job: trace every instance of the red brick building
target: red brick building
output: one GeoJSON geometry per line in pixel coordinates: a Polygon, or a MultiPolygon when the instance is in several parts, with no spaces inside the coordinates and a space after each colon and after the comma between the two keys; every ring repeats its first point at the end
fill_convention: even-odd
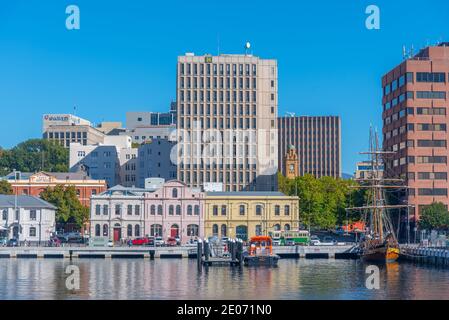
{"type": "Polygon", "coordinates": [[[54,187],[58,185],[69,186],[74,186],[76,189],[77,195],[80,201],[84,206],[89,207],[90,205],[90,197],[101,193],[107,190],[106,180],[94,180],[87,176],[84,172],[68,173],[53,173],[41,172],[33,173],[13,172],[3,178],[11,184],[15,194],[24,195],[38,196],[48,187],[54,187]]]}
{"type": "Polygon", "coordinates": [[[448,178],[448,114],[449,102],[448,98],[449,90],[449,43],[443,43],[439,45],[425,48],[416,55],[406,59],[382,78],[383,96],[383,149],[397,153],[385,162],[385,177],[401,177],[406,180],[409,187],[408,193],[402,194],[402,200],[406,200],[415,207],[411,212],[412,218],[418,219],[424,207],[435,202],[443,202],[447,207],[449,203],[448,192],[449,185],[448,178]]]}

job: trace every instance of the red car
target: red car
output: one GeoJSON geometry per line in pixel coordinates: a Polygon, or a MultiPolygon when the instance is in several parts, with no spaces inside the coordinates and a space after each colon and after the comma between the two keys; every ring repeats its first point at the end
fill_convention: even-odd
{"type": "Polygon", "coordinates": [[[168,246],[175,246],[177,245],[177,241],[176,238],[172,237],[168,238],[167,242],[166,242],[168,246]]]}
{"type": "Polygon", "coordinates": [[[154,240],[155,239],[146,237],[144,238],[137,238],[132,240],[132,245],[154,245],[154,240]]]}

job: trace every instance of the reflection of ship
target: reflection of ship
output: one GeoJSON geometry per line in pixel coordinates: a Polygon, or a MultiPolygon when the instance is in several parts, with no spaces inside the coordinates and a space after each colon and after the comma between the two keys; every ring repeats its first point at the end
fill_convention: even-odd
{"type": "Polygon", "coordinates": [[[396,260],[399,256],[399,244],[390,219],[388,209],[399,209],[407,207],[406,205],[386,205],[385,190],[392,188],[404,188],[402,179],[388,179],[384,178],[380,168],[384,157],[395,152],[385,152],[379,150],[377,134],[370,131],[370,151],[361,154],[369,154],[371,165],[368,173],[363,179],[357,179],[360,185],[357,187],[367,189],[367,204],[363,207],[349,208],[346,210],[358,210],[363,212],[363,218],[366,226],[365,231],[358,248],[361,256],[364,260],[379,262],[391,262],[396,260]]]}

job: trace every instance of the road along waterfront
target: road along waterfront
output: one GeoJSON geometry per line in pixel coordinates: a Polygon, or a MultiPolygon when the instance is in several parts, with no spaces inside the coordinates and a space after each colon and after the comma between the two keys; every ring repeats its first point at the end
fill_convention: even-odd
{"type": "Polygon", "coordinates": [[[194,259],[72,259],[0,259],[0,299],[167,299],[243,299],[412,299],[449,299],[449,273],[448,269],[417,265],[410,263],[396,263],[380,267],[380,290],[366,288],[366,264],[359,260],[315,259],[281,259],[277,268],[248,268],[212,267],[199,272],[194,259]],[[79,290],[71,290],[66,287],[67,267],[72,265],[79,269],[79,290]]]}

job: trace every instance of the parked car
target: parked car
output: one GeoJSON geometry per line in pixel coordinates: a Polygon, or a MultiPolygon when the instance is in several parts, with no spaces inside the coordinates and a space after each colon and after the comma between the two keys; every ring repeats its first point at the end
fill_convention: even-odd
{"type": "Polygon", "coordinates": [[[2,246],[6,246],[8,241],[6,237],[2,237],[1,239],[0,237],[0,245],[2,246]]]}
{"type": "Polygon", "coordinates": [[[314,235],[313,234],[310,238],[310,245],[320,245],[321,243],[321,242],[318,236],[314,235]]]}
{"type": "Polygon", "coordinates": [[[154,246],[155,244],[155,238],[153,237],[147,237],[148,240],[146,245],[149,246],[154,246]]]}
{"type": "Polygon", "coordinates": [[[109,240],[107,244],[108,247],[114,247],[114,242],[111,240],[109,240]]]}
{"type": "Polygon", "coordinates": [[[162,237],[155,237],[155,246],[164,246],[165,244],[165,243],[162,237]]]}
{"type": "Polygon", "coordinates": [[[324,236],[322,243],[321,241],[321,245],[335,245],[336,241],[332,237],[328,236],[326,236],[325,238],[324,236]]]}
{"type": "Polygon", "coordinates": [[[14,247],[18,246],[18,240],[14,238],[10,239],[7,243],[7,246],[10,247],[14,247]]]}
{"type": "Polygon", "coordinates": [[[136,238],[131,241],[133,246],[135,245],[139,246],[140,245],[144,245],[148,243],[148,238],[136,238]]]}
{"type": "Polygon", "coordinates": [[[169,246],[175,246],[177,245],[177,241],[176,238],[172,237],[169,237],[166,243],[169,246]]]}

